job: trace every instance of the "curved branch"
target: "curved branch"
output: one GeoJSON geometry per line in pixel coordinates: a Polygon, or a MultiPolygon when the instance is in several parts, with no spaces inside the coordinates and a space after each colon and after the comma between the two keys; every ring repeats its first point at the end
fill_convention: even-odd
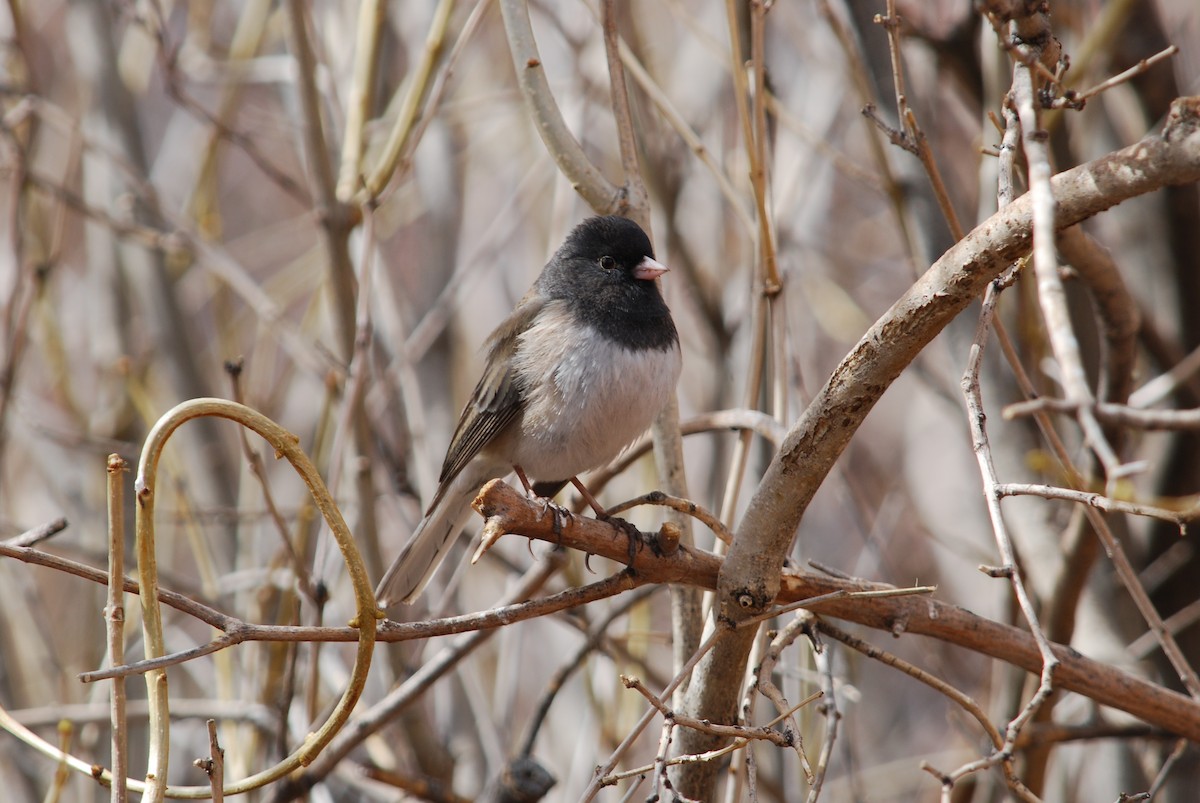
{"type": "Polygon", "coordinates": [[[623,190],[610,182],[590,160],[566,124],[551,92],[533,34],[526,0],[501,0],[500,6],[519,87],[530,115],[546,147],[562,172],[588,204],[600,214],[614,214],[620,207],[624,194],[623,190]]]}
{"type": "MultiPolygon", "coordinates": [[[[833,595],[811,606],[814,612],[898,635],[905,633],[932,637],[1009,663],[1032,673],[1041,672],[1043,662],[1036,643],[1027,631],[980,617],[966,609],[921,595],[869,597],[853,596],[847,592],[894,590],[891,586],[788,570],[784,575],[772,604],[796,602],[820,596],[833,595]]],[[[721,557],[682,545],[665,555],[656,536],[619,524],[572,516],[558,519],[543,514],[542,505],[497,479],[487,484],[476,499],[475,508],[488,519],[487,528],[511,532],[602,557],[627,565],[635,584],[680,583],[710,589],[717,588],[718,574],[723,572],[721,557]]],[[[1104,705],[1123,710],[1149,723],[1194,740],[1200,740],[1200,702],[1084,656],[1068,646],[1055,644],[1052,649],[1060,662],[1054,674],[1056,688],[1075,692],[1104,705]]],[[[730,632],[721,643],[736,636],[730,632]]]]}
{"type": "MultiPolygon", "coordinates": [[[[765,475],[738,528],[735,542],[721,571],[718,599],[722,616],[736,622],[759,613],[778,594],[781,569],[801,519],[811,499],[874,404],[921,350],[1015,259],[1028,253],[1031,245],[1031,200],[1028,193],[992,216],[953,246],[874,324],[841,363],[793,427],[765,475]]],[[[1061,173],[1052,179],[1056,227],[1066,228],[1130,198],[1167,186],[1200,181],[1200,96],[1176,100],[1162,132],[1129,147],[1061,173]]],[[[690,687],[688,713],[720,720],[731,715],[750,646],[750,634],[738,633],[724,640],[706,659],[707,664],[690,687]]]]}
{"type": "MultiPolygon", "coordinates": [[[[137,505],[135,531],[141,606],[146,657],[151,660],[165,655],[160,607],[153,518],[156,498],[157,467],[164,445],[178,428],[192,419],[213,416],[227,418],[255,431],[272,445],[278,455],[287,459],[303,480],[340,547],[355,596],[356,616],[350,625],[357,630],[358,651],[345,690],[325,722],[291,754],[271,768],[234,783],[224,790],[225,794],[237,794],[273,781],[312,761],[347,721],[364,687],[376,639],[377,610],[372,586],[352,535],[314,465],[300,447],[296,437],[270,419],[245,406],[222,399],[201,398],[183,402],[165,413],[150,431],[142,450],[135,487],[137,505]]],[[[169,720],[166,672],[160,668],[146,673],[150,738],[144,801],[161,801],[164,796],[183,798],[206,798],[212,794],[209,786],[167,787],[169,720]]]]}

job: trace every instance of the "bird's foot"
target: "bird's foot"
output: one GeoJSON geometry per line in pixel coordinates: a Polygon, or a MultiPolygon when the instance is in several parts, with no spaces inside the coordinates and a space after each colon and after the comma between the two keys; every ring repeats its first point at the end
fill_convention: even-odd
{"type": "Polygon", "coordinates": [[[644,545],[643,535],[637,527],[625,519],[614,515],[610,515],[606,513],[598,518],[624,533],[627,540],[627,554],[628,560],[627,565],[632,566],[637,553],[644,545]]]}
{"type": "Polygon", "coordinates": [[[555,503],[552,499],[544,497],[538,497],[541,505],[541,510],[536,518],[540,522],[545,515],[549,512],[553,515],[552,529],[558,539],[560,547],[562,537],[563,529],[566,523],[572,516],[571,512],[562,506],[555,503]]]}

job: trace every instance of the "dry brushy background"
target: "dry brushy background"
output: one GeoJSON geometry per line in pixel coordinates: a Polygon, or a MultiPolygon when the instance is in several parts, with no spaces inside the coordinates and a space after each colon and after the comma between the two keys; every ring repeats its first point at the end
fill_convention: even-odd
{"type": "MultiPolygon", "coordinates": [[[[115,451],[133,465],[157,416],[186,398],[235,395],[295,433],[331,485],[374,578],[403,543],[431,492],[451,428],[480,368],[479,344],[523,293],[568,228],[591,212],[547,153],[518,90],[498,2],[386,2],[373,76],[356,80],[359,2],[41,0],[3,8],[0,216],[0,537],[10,538],[64,516],[68,527],[38,548],[101,568],[106,565],[105,458],[115,451]],[[371,88],[361,164],[343,143],[365,85],[371,88]],[[386,144],[416,98],[394,160],[386,144]],[[423,73],[431,30],[445,37],[423,73]],[[325,149],[315,153],[314,114],[319,113],[325,149]],[[364,336],[348,372],[357,321],[364,336]]],[[[747,59],[756,4],[664,0],[617,4],[621,33],[645,77],[630,72],[631,104],[659,259],[672,268],[662,284],[683,341],[680,419],[749,406],[789,427],[860,335],[954,241],[921,164],[862,115],[864,104],[894,122],[896,102],[882,0],[788,0],[765,14],[766,174],[782,291],[765,323],[747,146],[730,56],[730,8],[747,59]]],[[[646,707],[618,678],[633,673],[658,692],[672,676],[670,611],[665,589],[606,622],[626,597],[503,628],[452,666],[405,710],[311,782],[310,800],[394,800],[394,783],[440,778],[427,797],[475,796],[526,740],[536,706],[598,622],[605,627],[551,704],[531,753],[557,780],[549,799],[576,800],[646,707]]],[[[959,387],[979,311],[972,307],[917,358],[868,418],[804,515],[793,554],[872,581],[938,586],[935,597],[1023,627],[1009,584],[976,568],[999,563],[959,387]]],[[[187,424],[168,447],[160,478],[156,535],[162,584],[251,622],[343,626],[353,613],[345,570],[292,471],[254,439],[272,497],[310,575],[299,585],[233,423],[187,424]]],[[[0,562],[0,781],[4,801],[107,799],[108,791],[13,737],[14,721],[89,763],[110,766],[108,682],[80,684],[77,674],[107,665],[102,585],[9,558],[0,562]]],[[[802,638],[786,650],[774,677],[793,703],[831,683],[841,720],[825,771],[822,800],[936,800],[942,788],[921,762],[947,772],[991,753],[977,725],[942,694],[832,641],[820,662],[802,638]]],[[[351,647],[250,643],[171,668],[171,784],[207,784],[192,760],[209,754],[205,718],[216,718],[230,781],[264,769],[294,749],[344,689],[351,647]]],[[[1200,7],[1192,0],[1052,2],[1051,27],[1071,59],[1067,85],[1086,89],[1173,44],[1180,51],[1074,110],[1044,115],[1056,170],[1094,159],[1159,128],[1173,98],[1200,93],[1200,7]]],[[[1000,111],[1014,71],[1001,34],[967,2],[899,2],[906,95],[966,229],[995,211],[1000,111]]],[[[1141,406],[1200,407],[1200,196],[1194,183],[1131,200],[1085,224],[1115,261],[1141,315],[1132,397],[1141,406]]],[[[1078,546],[1079,512],[1068,503],[1025,496],[1003,504],[1030,592],[1043,614],[1084,585],[1063,640],[1095,659],[1180,687],[1094,541],[1078,546]]],[[[1097,801],[1148,790],[1171,751],[1178,751],[1160,800],[1192,800],[1200,775],[1195,748],[1069,694],[1028,731],[1056,744],[1022,743],[1014,771],[1043,800],[1097,801]]],[[[599,12],[592,1],[540,2],[529,9],[553,98],[590,159],[615,183],[623,183],[599,12]]],[[[1160,613],[1169,617],[1193,666],[1200,654],[1195,618],[1200,556],[1176,526],[1147,516],[1111,517],[1160,613]]],[[[1030,697],[1028,673],[946,643],[861,630],[859,634],[963,690],[1002,728],[1030,697]]],[[[774,452],[767,440],[752,439],[742,474],[735,432],[688,435],[683,448],[691,498],[735,525],[774,452]]],[[[1119,487],[1124,498],[1186,510],[1200,491],[1200,437],[1130,430],[1117,439],[1125,462],[1146,462],[1119,487]]],[[[1032,419],[1003,420],[1001,406],[1021,398],[1012,371],[990,345],[981,381],[1000,480],[1066,485],[1032,419]]],[[[488,609],[532,560],[524,539],[511,536],[473,568],[460,551],[407,619],[488,609]]],[[[740,756],[718,794],[801,801],[812,793],[793,752],[761,742],[749,778],[740,756]]],[[[1040,393],[1061,395],[1031,280],[1005,293],[999,310],[1040,393]]],[[[446,646],[445,638],[378,646],[360,712],[446,646]]],[[[129,679],[129,777],[146,773],[145,685],[129,679]]],[[[964,776],[952,799],[989,802],[1015,794],[995,768],[964,776]]],[[[1092,370],[1101,358],[1088,293],[1069,282],[1075,329],[1092,370]]],[[[213,631],[192,617],[166,612],[168,650],[206,643],[213,631]]],[[[615,567],[574,554],[546,591],[592,582],[615,567]]],[[[657,487],[648,458],[606,487],[611,504],[657,487]]],[[[814,765],[831,734],[816,703],[796,716],[814,765]]],[[[620,765],[648,765],[658,750],[656,721],[620,765]]],[[[128,656],[143,650],[136,597],[126,595],[128,656]]],[[[655,780],[632,778],[600,797],[645,799],[655,780]]],[[[1080,466],[1088,466],[1073,422],[1055,418],[1080,466]]],[[[630,517],[652,531],[663,515],[652,507],[630,517]]],[[[124,503],[132,522],[132,472],[124,503]]]]}

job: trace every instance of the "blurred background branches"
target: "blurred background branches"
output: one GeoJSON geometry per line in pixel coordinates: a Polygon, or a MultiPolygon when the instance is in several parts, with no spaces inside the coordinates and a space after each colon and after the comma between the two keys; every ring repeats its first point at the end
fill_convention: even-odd
{"type": "MultiPolygon", "coordinates": [[[[104,630],[123,626],[125,661],[143,655],[138,607],[127,594],[121,623],[103,586],[69,574],[66,565],[107,566],[107,455],[136,464],[142,441],[163,411],[196,396],[236,398],[294,432],[335,495],[373,578],[406,539],[431,494],[450,431],[482,365],[478,345],[519,299],[567,228],[594,211],[625,211],[651,228],[686,359],[677,399],[684,443],[673,467],[673,416],[656,426],[658,467],[644,456],[592,485],[610,506],[660,487],[713,512],[751,554],[730,551],[727,575],[687,597],[613,578],[619,563],[509,536],[470,568],[468,538],[418,606],[392,614],[416,622],[561,592],[564,609],[504,627],[378,645],[356,716],[312,766],[254,799],[492,799],[516,788],[555,799],[685,794],[727,800],[1095,800],[1154,790],[1156,800],[1191,800],[1200,772],[1195,745],[1056,684],[1051,641],[1169,694],[1197,695],[1199,557],[1185,528],[1200,509],[1200,191],[1182,170],[1062,232],[1064,171],[1109,157],[1197,111],[1175,99],[1200,95],[1200,11],[1192,0],[1072,0],[1052,3],[849,0],[678,2],[44,0],[0,9],[0,534],[11,556],[36,547],[53,561],[0,560],[0,781],[6,801],[121,799],[17,740],[20,731],[67,749],[80,765],[113,766],[109,681],[80,684],[77,675],[121,661],[104,630]],[[1026,633],[1021,659],[905,632],[905,618],[843,615],[848,599],[811,614],[770,608],[786,556],[788,577],[816,565],[842,583],[937,586],[936,600],[1026,633]],[[993,260],[955,307],[887,377],[854,363],[857,354],[916,342],[899,323],[859,343],[874,321],[914,322],[897,299],[993,260]],[[977,224],[1027,207],[1031,236],[969,261],[977,224]],[[860,367],[857,406],[844,418],[819,405],[860,367]],[[835,449],[804,451],[830,431],[845,431],[835,449]]],[[[164,454],[156,490],[159,583],[180,602],[163,613],[167,651],[205,646],[232,623],[344,630],[356,610],[345,564],[303,485],[269,449],[227,423],[204,418],[181,429],[164,454]]],[[[253,639],[171,667],[171,784],[244,779],[294,752],[340,698],[355,658],[347,642],[253,639]]],[[[124,762],[132,779],[145,776],[149,714],[141,678],[128,678],[124,762]]],[[[623,515],[651,534],[667,514],[646,505],[623,515]]],[[[694,547],[724,555],[724,544],[695,524],[694,547]]]]}

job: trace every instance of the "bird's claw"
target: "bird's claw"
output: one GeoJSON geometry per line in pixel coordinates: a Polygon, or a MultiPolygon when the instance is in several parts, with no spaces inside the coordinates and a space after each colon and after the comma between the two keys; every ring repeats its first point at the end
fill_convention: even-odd
{"type": "Polygon", "coordinates": [[[628,545],[628,564],[631,568],[637,553],[643,545],[643,539],[641,531],[629,521],[614,515],[605,514],[597,517],[616,529],[623,531],[627,539],[628,545]]]}
{"type": "Polygon", "coordinates": [[[564,526],[570,518],[572,514],[565,508],[559,505],[548,498],[541,498],[541,510],[536,518],[540,522],[546,513],[549,512],[554,516],[552,528],[559,541],[560,546],[564,526]]]}

